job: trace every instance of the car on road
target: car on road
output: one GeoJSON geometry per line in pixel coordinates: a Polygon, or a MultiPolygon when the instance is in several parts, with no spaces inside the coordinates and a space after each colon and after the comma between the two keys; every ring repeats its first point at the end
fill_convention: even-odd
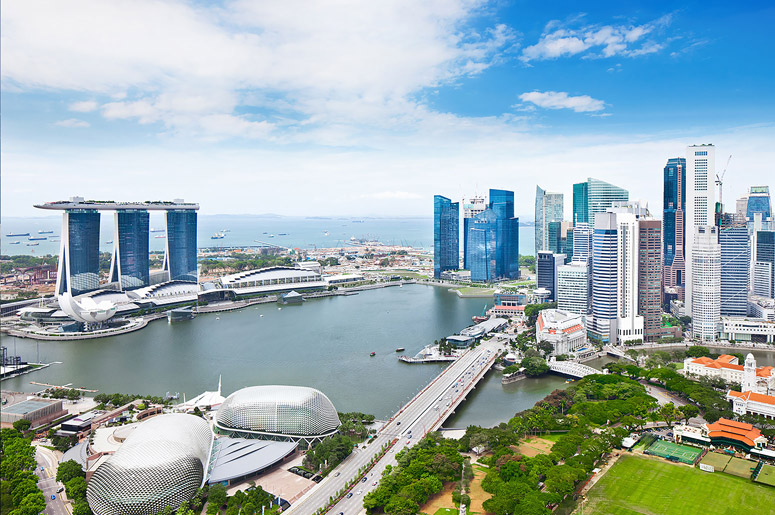
{"type": "Polygon", "coordinates": [[[338,477],[340,474],[340,472],[336,472],[334,476],[334,477],[338,477]]]}
{"type": "Polygon", "coordinates": [[[365,482],[367,481],[367,477],[363,477],[362,482],[366,483],[365,482]]]}
{"type": "Polygon", "coordinates": [[[358,494],[356,495],[360,495],[362,494],[362,490],[358,490],[356,493],[358,494]]]}
{"type": "Polygon", "coordinates": [[[396,423],[397,426],[401,424],[400,420],[399,422],[398,420],[396,423]]]}
{"type": "Polygon", "coordinates": [[[45,469],[42,465],[40,468],[40,471],[44,471],[45,469]]]}
{"type": "Polygon", "coordinates": [[[351,492],[347,494],[346,498],[348,498],[348,499],[352,497],[353,495],[353,493],[351,492]]]}
{"type": "Polygon", "coordinates": [[[56,499],[56,495],[52,494],[51,496],[51,500],[55,500],[56,499]]]}
{"type": "Polygon", "coordinates": [[[65,488],[63,487],[59,487],[61,488],[58,488],[56,492],[59,493],[65,490],[65,488]]]}
{"type": "Polygon", "coordinates": [[[375,481],[372,483],[372,486],[376,486],[378,483],[379,482],[375,481]]]}

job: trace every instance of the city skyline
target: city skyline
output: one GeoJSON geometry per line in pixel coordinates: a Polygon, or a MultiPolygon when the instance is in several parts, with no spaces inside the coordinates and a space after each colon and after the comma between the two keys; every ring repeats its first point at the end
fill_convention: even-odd
{"type": "Polygon", "coordinates": [[[161,196],[201,197],[200,191],[228,191],[204,201],[202,214],[280,213],[284,215],[431,216],[426,204],[441,179],[449,184],[446,194],[453,199],[483,191],[486,181],[516,191],[515,214],[530,220],[534,201],[525,181],[565,194],[565,212],[570,212],[570,184],[591,176],[622,186],[660,211],[659,174],[666,158],[681,156],[687,144],[714,143],[721,159],[734,154],[725,185],[728,200],[739,197],[767,171],[775,153],[766,143],[773,139],[772,73],[752,59],[738,59],[752,48],[772,48],[766,29],[773,8],[648,5],[634,10],[602,4],[582,13],[567,5],[532,7],[478,2],[418,5],[338,6],[310,3],[303,16],[277,6],[250,6],[237,2],[210,7],[182,2],[141,2],[129,7],[85,3],[42,8],[33,2],[3,4],[3,209],[6,216],[29,216],[34,201],[72,195],[111,199],[120,187],[126,196],[144,198],[150,190],[161,196]],[[283,191],[305,197],[304,203],[282,203],[283,191]],[[175,16],[176,27],[130,20],[163,20],[175,16]],[[663,76],[672,73],[681,77],[680,88],[663,76]],[[256,206],[253,191],[268,192],[256,206]],[[74,189],[70,177],[79,177],[83,183],[74,189]],[[691,120],[677,127],[675,119],[691,120]]]}

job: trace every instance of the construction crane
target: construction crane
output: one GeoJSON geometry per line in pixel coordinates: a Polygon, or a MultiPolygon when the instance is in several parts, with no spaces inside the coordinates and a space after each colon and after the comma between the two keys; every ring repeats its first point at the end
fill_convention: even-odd
{"type": "Polygon", "coordinates": [[[719,176],[717,172],[715,183],[719,188],[719,203],[723,210],[723,201],[722,197],[723,187],[723,180],[729,164],[733,155],[729,155],[727,162],[724,169],[719,176]]]}

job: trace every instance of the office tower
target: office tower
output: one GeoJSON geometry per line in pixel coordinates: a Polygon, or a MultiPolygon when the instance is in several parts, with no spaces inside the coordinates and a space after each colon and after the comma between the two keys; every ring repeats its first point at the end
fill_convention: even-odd
{"type": "Polygon", "coordinates": [[[550,250],[550,241],[552,237],[549,230],[549,224],[553,222],[561,222],[563,219],[564,197],[562,193],[557,193],[547,192],[538,186],[536,186],[535,215],[535,238],[536,252],[550,250]]]}
{"type": "Polygon", "coordinates": [[[514,195],[512,191],[490,189],[490,201],[488,209],[468,220],[466,235],[466,263],[471,273],[471,280],[477,282],[487,282],[503,279],[519,277],[519,261],[518,257],[519,241],[518,229],[520,220],[514,216],[514,195]]]}
{"type": "MultiPolygon", "coordinates": [[[[597,214],[600,216],[614,216],[617,233],[617,324],[616,342],[623,342],[643,339],[644,321],[643,316],[639,314],[638,282],[640,234],[640,219],[648,216],[648,208],[637,202],[614,202],[614,206],[606,213],[597,214]]],[[[611,332],[612,344],[614,334],[611,332]]]]}
{"type": "Polygon", "coordinates": [[[165,211],[167,236],[164,269],[169,272],[169,281],[198,282],[197,253],[197,212],[189,209],[171,209],[165,211]]]}
{"type": "Polygon", "coordinates": [[[66,293],[75,296],[99,289],[99,249],[100,213],[93,209],[66,209],[63,214],[63,219],[60,243],[60,257],[58,266],[56,290],[58,296],[66,293]]]}
{"type": "Polygon", "coordinates": [[[574,224],[579,223],[588,223],[595,228],[595,219],[597,214],[603,213],[617,201],[626,201],[630,198],[628,191],[601,180],[592,178],[588,178],[587,182],[574,184],[573,190],[574,194],[573,204],[574,208],[574,224]]]}
{"type": "Polygon", "coordinates": [[[693,298],[691,313],[693,334],[695,338],[705,342],[715,342],[720,316],[721,249],[718,234],[718,228],[712,225],[694,227],[694,236],[692,240],[692,256],[691,289],[693,298]]]}
{"type": "Polygon", "coordinates": [[[593,234],[594,230],[588,223],[578,223],[573,229],[573,261],[582,261],[591,264],[593,234]]]}
{"type": "Polygon", "coordinates": [[[757,213],[761,218],[761,226],[751,227],[755,230],[773,230],[773,220],[771,202],[768,186],[752,186],[749,190],[748,200],[746,207],[746,219],[750,224],[754,224],[757,220],[757,213]]]}
{"type": "Polygon", "coordinates": [[[118,283],[120,289],[129,290],[149,285],[149,213],[145,210],[117,210],[114,214],[115,225],[110,275],[110,282],[118,283]]]}
{"type": "MultiPolygon", "coordinates": [[[[691,276],[693,263],[692,254],[694,243],[695,228],[715,225],[715,193],[714,189],[715,169],[715,147],[710,145],[687,146],[686,199],[686,209],[684,227],[686,245],[684,257],[685,263],[685,305],[686,313],[692,313],[692,288],[694,283],[691,276]]],[[[708,234],[707,230],[702,234],[708,234]]]]}
{"type": "Polygon", "coordinates": [[[662,279],[663,270],[662,261],[662,221],[655,219],[644,218],[639,220],[638,269],[638,314],[643,317],[643,340],[647,342],[657,340],[660,336],[661,321],[662,279]]]}
{"type": "Polygon", "coordinates": [[[558,277],[557,284],[557,295],[558,309],[581,315],[587,315],[589,311],[590,286],[588,266],[586,262],[574,261],[569,264],[559,266],[557,270],[558,277]]]}
{"type": "Polygon", "coordinates": [[[735,223],[741,224],[745,224],[746,222],[748,196],[744,195],[736,200],[735,223]]]}
{"type": "Polygon", "coordinates": [[[442,272],[449,270],[459,270],[459,203],[451,202],[450,199],[439,195],[434,195],[434,278],[440,279],[442,272]]]}
{"type": "Polygon", "coordinates": [[[618,286],[617,282],[618,262],[617,249],[618,245],[616,215],[606,213],[596,218],[593,235],[592,280],[592,323],[588,331],[589,337],[603,344],[616,343],[617,333],[617,298],[618,286]]]}
{"type": "Polygon", "coordinates": [[[467,245],[468,227],[469,221],[475,216],[487,209],[487,203],[484,197],[475,195],[467,201],[463,198],[463,255],[464,261],[463,268],[468,270],[468,258],[467,253],[468,243],[467,245]]]}
{"type": "Polygon", "coordinates": [[[544,288],[550,291],[551,293],[547,300],[550,301],[556,301],[558,288],[558,268],[564,264],[565,260],[565,255],[561,254],[557,254],[547,251],[539,251],[536,264],[537,272],[537,288],[544,288]]]}
{"type": "Polygon", "coordinates": [[[664,284],[665,288],[675,294],[678,299],[683,299],[683,287],[685,276],[685,238],[684,227],[686,203],[686,158],[670,158],[664,169],[663,204],[663,254],[664,284]]]}
{"type": "Polygon", "coordinates": [[[547,250],[557,254],[566,254],[566,263],[571,261],[573,257],[573,225],[569,222],[565,221],[549,222],[547,233],[548,246],[547,250]]]}
{"type": "Polygon", "coordinates": [[[775,298],[775,231],[757,231],[756,236],[756,260],[755,265],[754,288],[756,294],[771,298],[775,298]]]}
{"type": "Polygon", "coordinates": [[[722,227],[719,232],[719,241],[721,252],[720,312],[721,316],[746,316],[748,308],[749,274],[750,266],[750,243],[748,231],[744,224],[739,226],[722,227]]]}

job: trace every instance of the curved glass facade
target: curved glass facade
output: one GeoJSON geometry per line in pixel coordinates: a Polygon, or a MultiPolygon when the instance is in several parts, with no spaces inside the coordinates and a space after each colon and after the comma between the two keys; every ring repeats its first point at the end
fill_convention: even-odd
{"type": "Polygon", "coordinates": [[[459,269],[459,203],[454,203],[444,196],[436,195],[434,199],[434,277],[439,279],[443,271],[459,269]]]}
{"type": "Polygon", "coordinates": [[[320,391],[308,387],[268,385],[244,388],[232,394],[223,402],[216,415],[215,425],[219,433],[237,437],[277,438],[283,440],[316,440],[335,434],[340,424],[337,412],[330,400],[320,391]]]}
{"type": "Polygon", "coordinates": [[[118,257],[114,256],[114,260],[118,261],[118,266],[114,263],[111,281],[120,282],[121,288],[127,290],[149,285],[149,215],[147,211],[137,210],[121,211],[116,212],[117,243],[118,257]]]}
{"type": "MultiPolygon", "coordinates": [[[[686,194],[686,158],[670,158],[664,169],[663,198],[663,266],[667,267],[672,266],[677,247],[683,249],[686,241],[682,240],[677,246],[676,237],[676,216],[682,216],[686,208],[685,200],[686,194]]],[[[679,235],[683,238],[683,234],[679,235]]]]}
{"type": "Polygon", "coordinates": [[[471,272],[471,280],[475,282],[488,282],[504,278],[515,278],[519,277],[518,251],[519,247],[519,219],[514,216],[514,195],[511,191],[491,189],[489,208],[470,219],[466,219],[466,247],[465,251],[466,257],[465,264],[471,272]]]}
{"type": "Polygon", "coordinates": [[[198,282],[197,265],[197,213],[192,210],[170,210],[166,212],[167,228],[167,248],[166,265],[169,272],[169,280],[175,280],[191,282],[198,282]]]}
{"type": "Polygon", "coordinates": [[[66,279],[69,283],[69,292],[74,296],[93,291],[99,288],[99,249],[100,213],[95,210],[73,210],[67,212],[67,250],[68,254],[66,275],[66,279]]]}
{"type": "Polygon", "coordinates": [[[204,483],[213,439],[213,435],[206,421],[200,417],[182,414],[167,414],[154,417],[140,424],[112,456],[94,472],[87,486],[87,500],[92,511],[97,515],[152,515],[163,512],[166,507],[178,508],[182,502],[190,500],[204,483]]]}

